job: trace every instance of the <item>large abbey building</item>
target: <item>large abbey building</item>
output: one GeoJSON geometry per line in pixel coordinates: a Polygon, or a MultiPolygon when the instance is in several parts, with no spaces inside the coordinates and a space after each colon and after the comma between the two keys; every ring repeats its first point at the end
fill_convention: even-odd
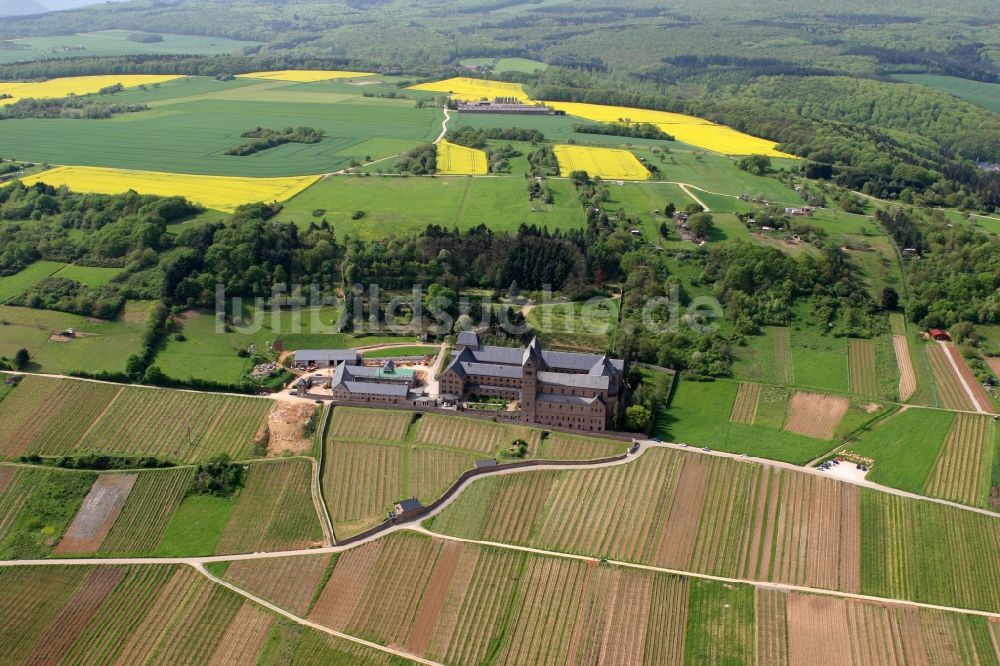
{"type": "Polygon", "coordinates": [[[458,338],[453,359],[440,378],[440,392],[464,399],[471,395],[503,397],[520,403],[520,419],[525,422],[574,429],[589,432],[602,432],[608,428],[622,392],[624,364],[622,360],[609,358],[605,355],[545,351],[536,337],[525,349],[482,345],[477,334],[465,331],[458,338]]]}

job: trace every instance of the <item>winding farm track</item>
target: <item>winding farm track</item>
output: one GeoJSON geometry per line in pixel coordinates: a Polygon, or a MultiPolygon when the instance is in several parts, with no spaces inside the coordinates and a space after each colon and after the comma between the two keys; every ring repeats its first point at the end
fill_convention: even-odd
{"type": "Polygon", "coordinates": [[[447,126],[451,118],[449,110],[446,105],[443,109],[444,113],[444,118],[441,124],[441,131],[437,138],[433,142],[435,145],[443,141],[447,132],[447,126]]]}

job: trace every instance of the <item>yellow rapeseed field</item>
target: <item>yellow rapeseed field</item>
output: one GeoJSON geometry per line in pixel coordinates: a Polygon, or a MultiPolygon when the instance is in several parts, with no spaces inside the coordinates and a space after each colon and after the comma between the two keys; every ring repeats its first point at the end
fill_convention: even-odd
{"type": "Polygon", "coordinates": [[[739,155],[760,154],[776,157],[795,157],[777,150],[774,142],[745,134],[726,126],[716,124],[704,119],[675,113],[642,109],[581,103],[559,102],[545,102],[549,106],[575,116],[596,122],[612,122],[651,123],[660,127],[663,131],[676,137],[678,141],[697,147],[727,155],[739,155]]]}
{"type": "Polygon", "coordinates": [[[485,152],[475,149],[455,144],[443,140],[437,144],[436,158],[437,173],[443,175],[486,175],[488,171],[488,162],[485,152]]]}
{"type": "Polygon", "coordinates": [[[526,92],[521,84],[486,80],[464,77],[455,77],[450,79],[411,86],[409,89],[435,92],[448,93],[455,99],[471,101],[477,101],[485,98],[491,100],[497,97],[504,97],[515,98],[522,102],[530,101],[526,92]]]}
{"type": "Polygon", "coordinates": [[[561,175],[567,176],[574,171],[585,171],[592,177],[598,176],[607,180],[645,180],[650,177],[650,173],[631,152],[619,149],[599,148],[576,145],[557,145],[552,148],[558,161],[561,175]]]}
{"type": "Polygon", "coordinates": [[[332,70],[281,70],[279,71],[272,71],[256,72],[238,75],[237,78],[265,79],[270,80],[293,82],[317,82],[338,79],[374,76],[372,73],[332,70]]]}
{"type": "Polygon", "coordinates": [[[75,191],[86,193],[118,194],[133,190],[139,193],[166,196],[182,196],[207,208],[231,212],[239,205],[257,202],[284,201],[296,195],[317,181],[321,176],[302,176],[278,178],[260,178],[212,176],[77,166],[65,166],[56,168],[22,179],[27,186],[41,181],[54,186],[66,186],[75,191]]]}
{"type": "Polygon", "coordinates": [[[0,105],[7,105],[25,98],[60,98],[73,94],[78,95],[95,94],[103,88],[120,83],[127,88],[165,82],[184,77],[176,75],[100,75],[57,78],[41,82],[0,82],[0,94],[12,95],[10,98],[0,99],[0,105]]]}

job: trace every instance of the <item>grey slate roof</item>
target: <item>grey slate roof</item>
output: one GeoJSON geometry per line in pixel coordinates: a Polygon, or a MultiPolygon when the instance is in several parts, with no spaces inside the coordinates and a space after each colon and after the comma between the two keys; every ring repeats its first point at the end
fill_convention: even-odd
{"type": "Polygon", "coordinates": [[[514,348],[491,346],[487,346],[477,350],[470,350],[476,361],[482,363],[494,363],[508,365],[521,365],[524,357],[524,350],[520,348],[514,348]]]}
{"type": "Polygon", "coordinates": [[[553,372],[539,372],[537,376],[540,383],[560,386],[584,388],[597,389],[608,389],[610,385],[610,378],[605,375],[572,374],[553,372]]]}
{"type": "Polygon", "coordinates": [[[589,398],[578,396],[573,396],[549,393],[540,393],[535,397],[541,402],[581,405],[588,405],[600,399],[596,396],[589,398]]]}
{"type": "Polygon", "coordinates": [[[478,348],[480,344],[479,335],[474,331],[464,331],[459,334],[456,343],[457,346],[464,346],[478,348]]]}
{"type": "Polygon", "coordinates": [[[465,373],[469,375],[474,375],[494,377],[515,378],[521,378],[523,375],[523,370],[520,365],[503,365],[484,363],[479,363],[461,362],[460,366],[465,373]]]}
{"type": "Polygon", "coordinates": [[[339,361],[354,361],[360,358],[361,354],[356,350],[352,349],[314,350],[307,349],[305,350],[297,350],[294,355],[295,362],[299,362],[318,361],[322,362],[339,361]]]}
{"type": "Polygon", "coordinates": [[[355,394],[384,395],[388,396],[403,397],[408,396],[410,390],[408,386],[404,384],[344,381],[342,384],[350,393],[355,394]]]}

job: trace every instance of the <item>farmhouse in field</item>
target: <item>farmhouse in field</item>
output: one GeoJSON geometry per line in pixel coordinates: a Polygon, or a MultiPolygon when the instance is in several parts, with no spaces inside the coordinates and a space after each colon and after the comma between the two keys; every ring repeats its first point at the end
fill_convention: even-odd
{"type": "Polygon", "coordinates": [[[458,338],[453,359],[440,378],[440,389],[443,394],[452,394],[464,399],[471,395],[500,397],[519,402],[521,421],[600,433],[606,429],[618,404],[623,385],[623,361],[602,355],[545,351],[536,337],[525,349],[482,345],[476,332],[464,332],[458,338]]]}

